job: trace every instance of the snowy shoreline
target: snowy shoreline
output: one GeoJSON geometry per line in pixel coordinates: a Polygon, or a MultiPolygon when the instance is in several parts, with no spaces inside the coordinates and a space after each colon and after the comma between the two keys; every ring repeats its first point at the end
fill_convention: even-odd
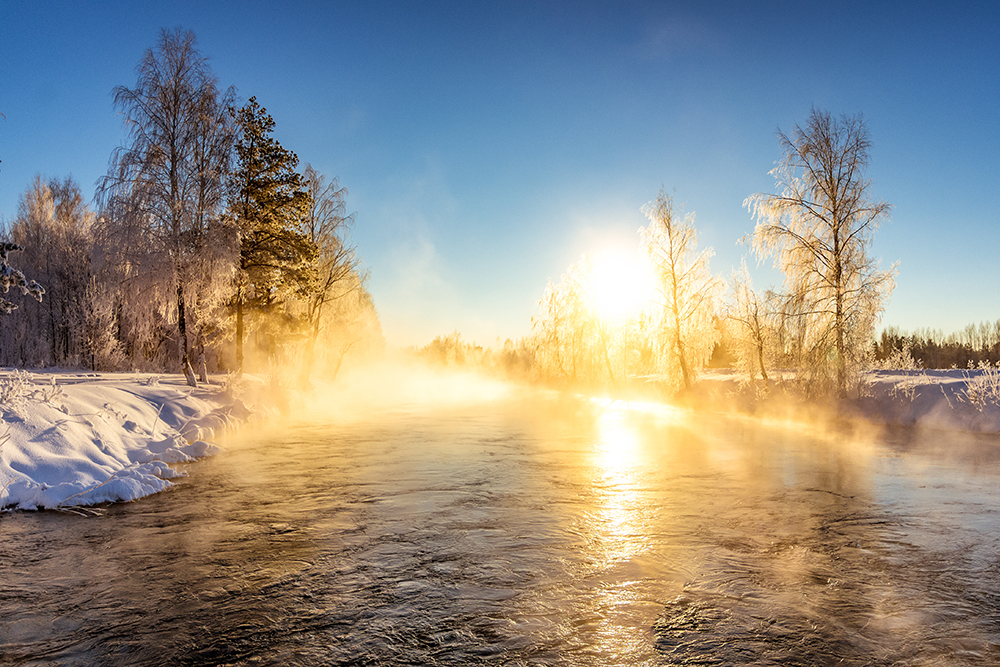
{"type": "Polygon", "coordinates": [[[138,373],[98,373],[60,369],[29,371],[2,369],[0,379],[0,509],[65,509],[108,502],[133,500],[171,487],[171,480],[185,475],[170,466],[218,453],[221,449],[211,442],[219,433],[248,419],[252,413],[217,383],[190,388],[181,376],[138,373]]]}
{"type": "Polygon", "coordinates": [[[753,389],[742,385],[736,371],[707,371],[700,378],[696,396],[728,409],[763,415],[784,411],[796,412],[801,418],[848,419],[880,426],[898,426],[981,434],[1000,434],[1000,369],[992,368],[973,369],[919,370],[872,370],[865,373],[857,394],[845,401],[830,400],[817,405],[798,399],[783,400],[779,382],[772,384],[771,396],[763,398],[752,397],[753,389]]]}
{"type": "MultiPolygon", "coordinates": [[[[185,473],[170,466],[220,453],[221,449],[212,442],[217,435],[250,419],[255,414],[223,387],[221,380],[191,389],[181,376],[140,373],[98,373],[57,369],[29,371],[0,368],[0,510],[67,509],[96,504],[134,500],[165,489],[185,473]]],[[[1000,434],[1000,371],[988,369],[960,370],[870,371],[862,384],[860,396],[845,402],[828,402],[821,405],[779,399],[780,391],[758,400],[733,371],[708,371],[701,376],[695,398],[703,407],[767,417],[782,413],[804,419],[853,419],[884,426],[906,426],[947,431],[1000,434]]]]}

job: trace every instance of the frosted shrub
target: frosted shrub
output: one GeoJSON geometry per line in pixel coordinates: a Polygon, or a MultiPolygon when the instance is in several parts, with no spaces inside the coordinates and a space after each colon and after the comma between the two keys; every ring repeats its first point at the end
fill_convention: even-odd
{"type": "Polygon", "coordinates": [[[877,370],[896,370],[913,371],[922,370],[922,363],[913,359],[910,343],[905,340],[901,349],[895,349],[888,357],[874,362],[873,368],[877,370]]]}
{"type": "Polygon", "coordinates": [[[20,370],[14,370],[8,374],[8,376],[0,381],[0,405],[8,408],[16,413],[24,407],[29,394],[29,388],[32,384],[31,380],[31,376],[28,372],[20,370]]]}
{"type": "Polygon", "coordinates": [[[63,396],[62,388],[56,382],[55,376],[51,376],[49,384],[33,392],[33,396],[35,399],[48,404],[55,404],[57,399],[63,396]]]}
{"type": "Polygon", "coordinates": [[[245,387],[243,379],[239,374],[230,372],[226,376],[223,381],[223,393],[231,400],[242,400],[245,395],[245,387]]]}
{"type": "Polygon", "coordinates": [[[978,366],[965,373],[966,387],[959,397],[981,411],[990,406],[1000,406],[1000,361],[995,365],[982,361],[978,366]]]}
{"type": "Polygon", "coordinates": [[[926,380],[926,375],[922,374],[918,377],[908,378],[894,384],[889,390],[890,396],[897,399],[901,398],[912,403],[916,395],[918,389],[926,380]]]}

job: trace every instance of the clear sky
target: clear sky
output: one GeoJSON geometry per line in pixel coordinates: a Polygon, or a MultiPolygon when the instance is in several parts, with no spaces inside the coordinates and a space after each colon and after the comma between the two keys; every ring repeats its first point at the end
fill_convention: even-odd
{"type": "MultiPolygon", "coordinates": [[[[74,177],[89,197],[124,134],[110,94],[115,85],[135,86],[135,65],[165,27],[191,29],[221,84],[235,86],[242,101],[253,95],[275,118],[278,141],[349,189],[348,209],[357,213],[354,240],[371,275],[370,287],[390,344],[422,344],[454,329],[483,344],[528,333],[542,290],[585,252],[609,243],[636,246],[643,207],[662,188],[696,218],[701,247],[714,247],[713,271],[727,277],[750,249],[737,243],[754,225],[742,201],[753,192],[774,191],[769,171],[781,156],[775,130],[790,131],[816,107],[837,115],[863,113],[874,141],[870,174],[876,196],[894,205],[893,218],[879,231],[874,250],[886,266],[899,260],[899,277],[882,324],[953,331],[973,322],[1000,319],[1000,2],[357,2],[42,2],[0,0],[0,216],[10,221],[32,176],[74,177]]],[[[763,267],[755,273],[758,288],[781,279],[763,267]]]]}

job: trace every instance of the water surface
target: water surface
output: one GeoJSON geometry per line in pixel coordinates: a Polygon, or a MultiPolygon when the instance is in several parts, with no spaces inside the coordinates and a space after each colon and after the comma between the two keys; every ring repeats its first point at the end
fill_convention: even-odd
{"type": "Polygon", "coordinates": [[[765,424],[717,415],[692,415],[660,406],[608,403],[534,393],[437,405],[397,404],[364,416],[305,419],[278,431],[240,434],[226,443],[227,453],[189,466],[190,476],[174,489],[139,501],[100,509],[95,516],[22,512],[0,515],[0,665],[931,665],[990,665],[1000,663],[1000,460],[996,439],[939,433],[824,433],[799,425],[765,424]]]}

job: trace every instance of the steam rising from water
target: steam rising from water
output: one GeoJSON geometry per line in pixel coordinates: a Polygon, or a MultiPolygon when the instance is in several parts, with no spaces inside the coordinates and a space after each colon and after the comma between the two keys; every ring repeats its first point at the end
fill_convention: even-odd
{"type": "Polygon", "coordinates": [[[398,356],[384,362],[351,369],[334,383],[318,383],[313,391],[304,395],[292,413],[293,419],[309,421],[363,421],[387,410],[412,409],[428,410],[453,408],[486,403],[509,397],[516,389],[512,384],[475,373],[432,367],[405,356],[398,356]]]}

